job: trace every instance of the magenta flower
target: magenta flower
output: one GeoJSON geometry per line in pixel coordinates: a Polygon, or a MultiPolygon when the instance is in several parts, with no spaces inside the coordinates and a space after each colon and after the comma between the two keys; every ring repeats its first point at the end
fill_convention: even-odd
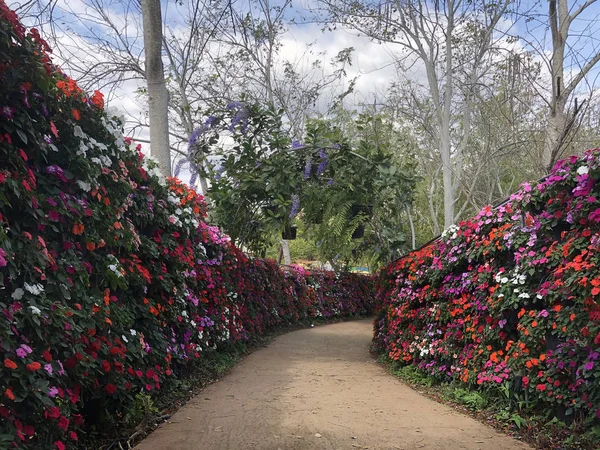
{"type": "Polygon", "coordinates": [[[7,264],[7,260],[5,259],[6,255],[4,249],[0,248],[0,267],[5,267],[7,264]]]}

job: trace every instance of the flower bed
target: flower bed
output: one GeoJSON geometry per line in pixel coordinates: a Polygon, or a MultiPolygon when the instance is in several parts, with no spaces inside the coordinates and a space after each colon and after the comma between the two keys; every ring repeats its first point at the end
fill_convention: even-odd
{"type": "Polygon", "coordinates": [[[529,404],[554,413],[564,420],[576,417],[586,421],[586,426],[597,426],[600,418],[600,268],[600,183],[600,150],[596,149],[558,163],[549,177],[535,186],[524,184],[508,203],[495,209],[487,207],[474,218],[449,229],[441,239],[391,264],[381,272],[378,284],[378,300],[385,304],[376,320],[374,344],[392,359],[404,364],[412,364],[441,380],[456,380],[478,388],[509,392],[529,404]]]}
{"type": "Polygon", "coordinates": [[[143,156],[121,132],[121,121],[106,114],[100,92],[88,96],[76,83],[51,65],[47,46],[34,29],[27,31],[4,3],[0,0],[0,223],[0,448],[58,449],[75,448],[82,434],[93,428],[127,425],[141,392],[150,397],[209,352],[222,351],[236,342],[251,340],[272,327],[318,316],[349,316],[372,311],[371,279],[354,275],[338,275],[293,268],[284,272],[273,262],[248,258],[230,243],[228,237],[203,221],[207,209],[202,197],[176,179],[164,179],[153,161],[143,156]]]}

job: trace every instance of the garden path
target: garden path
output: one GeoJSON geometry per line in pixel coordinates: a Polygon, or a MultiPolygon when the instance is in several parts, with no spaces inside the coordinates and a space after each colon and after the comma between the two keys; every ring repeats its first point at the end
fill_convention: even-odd
{"type": "Polygon", "coordinates": [[[516,450],[529,448],[521,442],[499,433],[467,416],[423,396],[390,375],[374,361],[368,351],[372,335],[371,321],[360,320],[295,331],[278,337],[269,345],[251,354],[235,367],[229,375],[209,386],[173,415],[170,420],[155,431],[137,446],[135,450],[235,450],[258,449],[262,450],[339,449],[449,449],[516,450]]]}

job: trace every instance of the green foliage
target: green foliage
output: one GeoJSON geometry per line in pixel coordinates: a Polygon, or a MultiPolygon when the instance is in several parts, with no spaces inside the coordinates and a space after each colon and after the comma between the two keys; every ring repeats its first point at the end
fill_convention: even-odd
{"type": "Polygon", "coordinates": [[[470,409],[475,411],[484,409],[488,404],[488,399],[480,392],[476,391],[463,387],[457,387],[451,384],[447,391],[448,397],[453,400],[466,406],[470,409]]]}
{"type": "Polygon", "coordinates": [[[293,142],[284,134],[280,110],[236,102],[223,111],[217,111],[210,119],[210,127],[204,131],[199,150],[209,154],[210,163],[201,168],[203,176],[212,180],[208,195],[213,204],[212,220],[221,227],[239,244],[258,254],[262,254],[279,239],[279,234],[297,220],[306,226],[305,237],[317,246],[320,259],[331,261],[341,266],[368,258],[378,265],[406,250],[406,234],[399,218],[412,201],[412,193],[416,180],[412,158],[398,159],[391,123],[380,116],[362,115],[352,121],[351,126],[344,129],[327,120],[310,120],[307,125],[304,144],[293,142]],[[365,228],[364,237],[355,240],[359,233],[361,227],[365,228]]]}

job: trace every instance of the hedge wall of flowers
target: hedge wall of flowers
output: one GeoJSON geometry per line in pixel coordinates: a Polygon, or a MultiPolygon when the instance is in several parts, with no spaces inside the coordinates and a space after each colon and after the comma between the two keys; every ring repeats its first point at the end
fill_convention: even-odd
{"type": "Polygon", "coordinates": [[[164,180],[156,165],[122,135],[120,121],[107,115],[99,91],[90,96],[50,63],[50,50],[35,29],[26,30],[12,11],[0,0],[0,209],[0,448],[47,449],[73,448],[90,427],[110,421],[127,425],[128,412],[141,392],[152,397],[177,374],[201,360],[206,352],[220,351],[237,342],[250,340],[273,327],[319,316],[346,316],[372,312],[373,300],[371,279],[355,275],[305,271],[296,267],[283,272],[274,262],[249,259],[230,243],[228,237],[202,221],[207,209],[202,197],[176,179],[164,180]]]}
{"type": "Polygon", "coordinates": [[[442,380],[456,380],[481,389],[507,389],[546,411],[553,411],[564,419],[580,417],[597,426],[600,416],[600,240],[600,149],[558,162],[548,178],[536,185],[526,184],[505,204],[495,209],[486,206],[477,216],[450,229],[437,241],[389,265],[381,274],[378,283],[378,300],[385,303],[375,323],[375,343],[379,349],[401,364],[412,364],[442,380]]]}

